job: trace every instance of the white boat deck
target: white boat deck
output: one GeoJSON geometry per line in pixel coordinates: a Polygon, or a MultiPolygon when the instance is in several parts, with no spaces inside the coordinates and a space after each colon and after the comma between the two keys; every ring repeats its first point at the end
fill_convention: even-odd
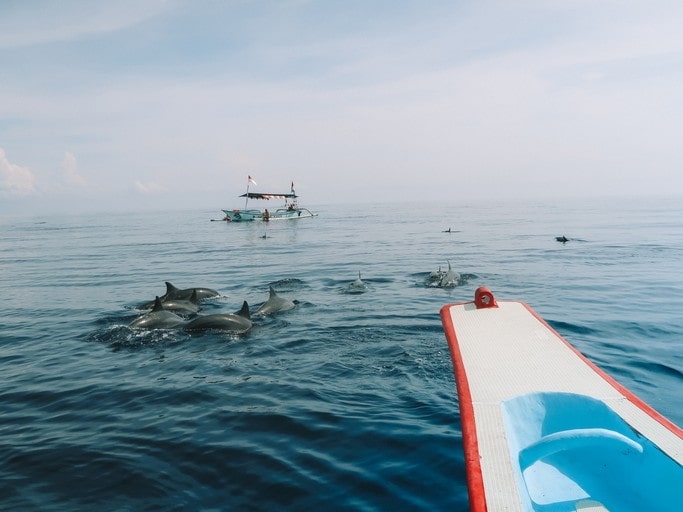
{"type": "Polygon", "coordinates": [[[497,307],[476,307],[475,303],[448,305],[441,310],[444,327],[454,361],[465,436],[467,430],[466,421],[474,422],[483,487],[488,511],[522,511],[523,507],[519,497],[509,450],[506,441],[501,402],[512,397],[533,392],[563,392],[583,394],[603,401],[636,430],[645,433],[663,451],[678,462],[683,464],[683,445],[678,428],[650,409],[582,356],[524,304],[519,302],[498,301],[497,307]],[[469,391],[474,418],[468,418],[467,407],[463,407],[463,399],[469,391]]]}

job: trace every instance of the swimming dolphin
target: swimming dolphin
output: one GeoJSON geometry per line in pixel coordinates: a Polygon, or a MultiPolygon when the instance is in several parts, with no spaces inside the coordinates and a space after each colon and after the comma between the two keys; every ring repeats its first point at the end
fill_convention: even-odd
{"type": "Polygon", "coordinates": [[[427,277],[425,281],[425,285],[429,287],[441,287],[441,281],[446,274],[446,272],[442,271],[441,266],[439,266],[437,271],[431,271],[427,277]]]}
{"type": "Polygon", "coordinates": [[[131,322],[128,327],[132,328],[149,329],[166,329],[174,327],[184,322],[183,318],[170,311],[165,310],[161,301],[160,297],[156,296],[154,307],[151,312],[145,314],[131,322]]]}
{"type": "Polygon", "coordinates": [[[456,272],[452,270],[450,262],[448,260],[448,270],[441,278],[439,284],[440,287],[449,287],[456,286],[460,279],[460,275],[456,272]]]}
{"type": "Polygon", "coordinates": [[[352,282],[348,285],[347,289],[347,293],[361,293],[366,292],[368,288],[365,282],[362,279],[360,271],[358,277],[352,282]]]}
{"type": "Polygon", "coordinates": [[[162,302],[164,309],[169,311],[173,311],[180,314],[190,315],[196,313],[201,310],[197,296],[197,291],[193,288],[192,294],[188,300],[176,299],[167,299],[162,302]]]}
{"type": "Polygon", "coordinates": [[[271,285],[269,288],[269,298],[264,304],[259,307],[255,314],[266,315],[292,309],[295,307],[295,303],[292,301],[279,296],[271,285]]]}
{"type": "Polygon", "coordinates": [[[250,318],[248,302],[244,301],[242,308],[237,312],[233,314],[215,314],[199,316],[188,322],[183,328],[187,330],[205,330],[210,329],[227,331],[239,334],[247,332],[253,325],[250,318]]]}
{"type": "Polygon", "coordinates": [[[428,279],[430,281],[435,281],[440,282],[442,278],[445,274],[446,273],[442,271],[440,265],[438,269],[439,270],[430,272],[428,279]]]}
{"type": "Polygon", "coordinates": [[[555,237],[556,241],[563,243],[565,243],[569,241],[569,239],[565,236],[564,235],[560,237],[555,237]]]}
{"type": "MultiPolygon", "coordinates": [[[[188,300],[191,298],[193,291],[196,291],[198,301],[207,298],[215,297],[220,295],[218,292],[212,289],[199,287],[195,288],[179,289],[169,282],[165,282],[167,290],[165,294],[160,297],[163,303],[164,302],[172,300],[188,300]]],[[[138,306],[137,309],[149,309],[154,306],[154,301],[144,303],[138,306]]]]}
{"type": "Polygon", "coordinates": [[[179,289],[169,282],[166,282],[167,292],[162,298],[162,301],[173,299],[189,300],[192,295],[193,291],[196,291],[197,300],[202,300],[202,299],[215,297],[221,295],[217,291],[212,289],[199,287],[184,289],[179,289]]]}
{"type": "Polygon", "coordinates": [[[363,281],[361,276],[361,272],[359,270],[358,277],[358,278],[354,280],[351,284],[352,287],[358,287],[362,288],[366,287],[366,285],[363,281]]]}

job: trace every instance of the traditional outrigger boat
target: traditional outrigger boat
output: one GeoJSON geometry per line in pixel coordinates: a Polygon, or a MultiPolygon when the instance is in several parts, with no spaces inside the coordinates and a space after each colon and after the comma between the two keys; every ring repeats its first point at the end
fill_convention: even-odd
{"type": "Polygon", "coordinates": [[[268,221],[275,220],[291,220],[312,217],[318,215],[305,208],[298,206],[298,195],[296,195],[293,181],[289,193],[271,194],[273,193],[257,193],[249,192],[249,183],[255,183],[249,175],[246,193],[238,197],[245,197],[245,209],[223,209],[225,216],[224,220],[234,222],[240,222],[258,220],[268,221]],[[271,211],[266,208],[264,210],[258,209],[249,209],[248,206],[249,199],[258,200],[266,200],[279,199],[284,200],[284,206],[271,211]]]}
{"type": "Polygon", "coordinates": [[[606,374],[566,341],[526,304],[513,301],[497,301],[487,287],[479,287],[473,302],[445,305],[440,314],[453,361],[461,416],[469,498],[472,511],[666,511],[679,510],[683,503],[683,431],[606,374]]]}

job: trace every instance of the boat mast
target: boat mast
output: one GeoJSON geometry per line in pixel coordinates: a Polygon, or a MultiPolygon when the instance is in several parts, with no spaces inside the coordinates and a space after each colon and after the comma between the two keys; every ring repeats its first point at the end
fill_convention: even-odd
{"type": "Polygon", "coordinates": [[[251,176],[249,175],[248,174],[248,179],[246,191],[245,204],[245,212],[247,209],[248,200],[249,192],[249,186],[252,181],[253,181],[251,176]]]}

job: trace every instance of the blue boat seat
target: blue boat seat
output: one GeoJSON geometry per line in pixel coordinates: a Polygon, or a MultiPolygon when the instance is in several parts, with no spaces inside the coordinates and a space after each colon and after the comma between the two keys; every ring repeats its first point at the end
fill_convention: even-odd
{"type": "Polygon", "coordinates": [[[536,392],[517,396],[504,401],[501,405],[506,439],[523,510],[527,512],[566,512],[578,510],[594,512],[602,510],[669,512],[673,503],[683,503],[683,473],[681,465],[665,453],[649,439],[634,429],[604,401],[585,395],[561,392],[536,392]]]}
{"type": "Polygon", "coordinates": [[[521,450],[519,454],[519,460],[522,471],[548,455],[571,449],[592,446],[619,445],[623,448],[638,453],[643,454],[643,447],[635,441],[616,431],[603,428],[576,428],[545,435],[535,442],[521,450]]]}

